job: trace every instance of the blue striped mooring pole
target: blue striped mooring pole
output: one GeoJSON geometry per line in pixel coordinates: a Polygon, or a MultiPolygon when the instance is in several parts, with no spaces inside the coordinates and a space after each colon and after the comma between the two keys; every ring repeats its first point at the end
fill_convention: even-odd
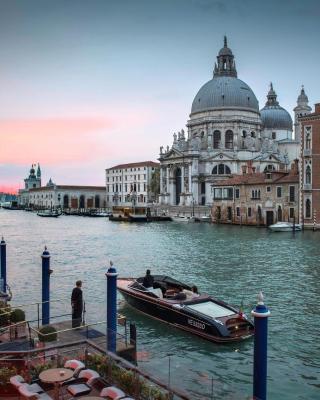
{"type": "Polygon", "coordinates": [[[254,366],[253,389],[253,398],[257,400],[266,400],[267,396],[266,394],[267,390],[267,346],[268,324],[268,317],[270,316],[270,312],[263,302],[264,299],[261,291],[258,296],[258,302],[254,310],[252,310],[251,314],[254,318],[255,333],[254,338],[254,366]]]}
{"type": "Polygon", "coordinates": [[[0,290],[6,293],[7,284],[7,280],[6,261],[6,243],[3,237],[2,238],[0,244],[0,251],[1,273],[1,277],[2,285],[0,288],[0,290]]]}
{"type": "Polygon", "coordinates": [[[50,267],[50,254],[45,245],[45,248],[41,256],[42,258],[42,325],[46,325],[50,323],[50,267]]]}
{"type": "Polygon", "coordinates": [[[106,326],[107,334],[107,351],[111,352],[116,353],[116,346],[117,324],[117,273],[112,261],[110,261],[110,266],[106,273],[107,279],[107,328],[106,326]]]}

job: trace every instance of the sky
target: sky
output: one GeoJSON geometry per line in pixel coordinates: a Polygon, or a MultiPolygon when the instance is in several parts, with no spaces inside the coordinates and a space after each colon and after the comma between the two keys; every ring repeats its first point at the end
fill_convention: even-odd
{"type": "Polygon", "coordinates": [[[150,160],[156,161],[159,156],[159,146],[172,145],[172,134],[184,128],[189,116],[193,99],[202,85],[212,78],[213,66],[225,35],[234,54],[239,78],[250,86],[259,101],[260,109],[264,106],[269,85],[272,80],[280,104],[291,113],[303,83],[311,106],[320,101],[319,64],[320,2],[316,0],[267,0],[51,0],[0,0],[0,191],[13,191],[24,186],[23,180],[28,174],[32,163],[40,163],[42,171],[42,183],[46,184],[50,177],[58,184],[104,185],[105,169],[117,164],[150,160]]]}

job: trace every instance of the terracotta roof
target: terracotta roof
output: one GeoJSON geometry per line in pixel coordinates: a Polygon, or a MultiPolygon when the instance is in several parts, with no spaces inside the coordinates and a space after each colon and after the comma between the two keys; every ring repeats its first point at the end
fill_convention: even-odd
{"type": "Polygon", "coordinates": [[[120,169],[138,167],[142,166],[155,167],[159,167],[160,165],[161,164],[151,161],[145,161],[141,162],[124,164],[120,164],[107,169],[107,170],[120,169]]]}
{"type": "Polygon", "coordinates": [[[28,191],[30,192],[45,191],[49,191],[54,189],[61,190],[89,190],[93,191],[98,190],[106,190],[106,187],[104,186],[86,186],[68,185],[57,185],[53,186],[46,186],[38,188],[33,188],[28,191]]]}
{"type": "Polygon", "coordinates": [[[285,172],[272,171],[271,174],[271,179],[266,179],[266,173],[259,173],[239,175],[234,175],[230,178],[225,180],[216,182],[211,186],[222,186],[245,185],[253,185],[271,183],[299,183],[299,175],[285,172]]]}

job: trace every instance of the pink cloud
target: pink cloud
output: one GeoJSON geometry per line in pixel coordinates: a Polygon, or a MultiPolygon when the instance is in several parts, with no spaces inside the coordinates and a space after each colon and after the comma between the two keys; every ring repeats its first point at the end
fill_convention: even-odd
{"type": "Polygon", "coordinates": [[[103,150],[99,145],[99,140],[94,140],[99,136],[99,132],[109,130],[113,125],[109,119],[96,117],[94,118],[62,118],[40,119],[10,120],[0,120],[0,136],[1,140],[0,161],[3,163],[12,163],[19,164],[28,163],[32,160],[36,160],[42,163],[51,164],[69,161],[70,162],[89,159],[95,151],[99,153],[103,150]]]}

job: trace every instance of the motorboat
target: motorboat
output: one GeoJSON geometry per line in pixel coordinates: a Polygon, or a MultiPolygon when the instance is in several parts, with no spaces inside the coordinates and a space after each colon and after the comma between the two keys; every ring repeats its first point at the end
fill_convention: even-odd
{"type": "Polygon", "coordinates": [[[175,216],[171,216],[172,221],[177,222],[200,222],[199,218],[198,218],[194,216],[176,215],[175,216]]]}
{"type": "Polygon", "coordinates": [[[254,328],[253,324],[243,312],[224,302],[206,294],[198,294],[192,292],[192,287],[165,275],[153,275],[154,281],[152,288],[147,288],[143,286],[143,277],[137,278],[118,278],[117,283],[118,290],[123,296],[128,304],[146,315],[213,342],[223,343],[241,341],[254,335],[254,328]],[[180,292],[184,296],[176,295],[180,292]]]}
{"type": "Polygon", "coordinates": [[[294,224],[290,222],[278,222],[275,224],[271,225],[268,227],[271,231],[276,232],[282,232],[301,231],[302,229],[302,228],[300,224],[294,224]]]}
{"type": "Polygon", "coordinates": [[[200,217],[200,222],[212,222],[212,219],[210,215],[204,215],[200,217]]]}
{"type": "Polygon", "coordinates": [[[38,210],[37,215],[41,217],[54,217],[56,218],[60,216],[61,214],[62,213],[57,210],[53,210],[47,209],[49,210],[45,210],[39,211],[38,210]]]}

